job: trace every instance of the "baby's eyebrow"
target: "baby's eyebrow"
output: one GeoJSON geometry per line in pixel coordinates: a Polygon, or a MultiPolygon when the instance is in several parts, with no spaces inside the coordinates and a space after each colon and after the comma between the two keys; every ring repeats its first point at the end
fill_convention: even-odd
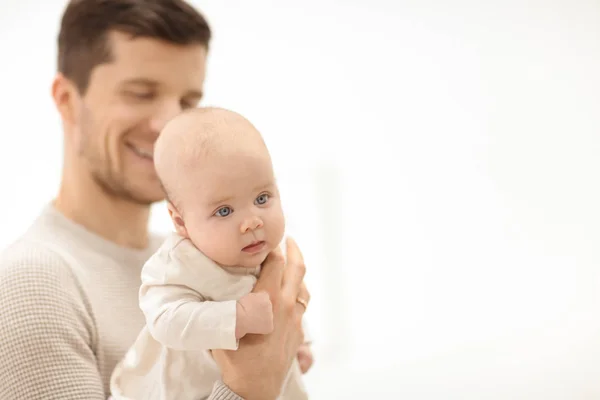
{"type": "MultiPolygon", "coordinates": [[[[225,196],[213,201],[208,202],[210,208],[215,207],[224,204],[228,203],[235,199],[235,196],[225,196]]],[[[274,182],[270,182],[256,187],[253,189],[254,193],[258,193],[265,190],[273,188],[276,184],[274,182]]]]}
{"type": "Polygon", "coordinates": [[[272,188],[274,185],[274,183],[272,182],[268,182],[270,183],[264,184],[255,188],[254,191],[257,192],[262,191],[266,189],[272,188]]]}
{"type": "Polygon", "coordinates": [[[215,201],[211,201],[209,204],[210,207],[215,207],[222,204],[230,202],[232,199],[233,201],[233,196],[226,196],[228,197],[223,197],[215,201]]]}

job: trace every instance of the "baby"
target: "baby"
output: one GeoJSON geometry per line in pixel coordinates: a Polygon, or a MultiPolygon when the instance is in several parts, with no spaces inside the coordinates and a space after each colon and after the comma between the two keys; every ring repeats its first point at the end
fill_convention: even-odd
{"type": "MultiPolygon", "coordinates": [[[[221,374],[209,351],[215,349],[237,350],[238,340],[247,334],[269,334],[273,329],[272,306],[267,293],[251,293],[260,272],[260,266],[270,252],[281,243],[284,233],[285,223],[270,156],[260,134],[249,121],[234,112],[216,108],[186,110],[166,126],[155,145],[154,160],[157,173],[167,196],[168,210],[176,230],[146,263],[142,271],[142,283],[139,294],[140,306],[146,318],[146,325],[124,359],[116,368],[111,379],[112,396],[116,399],[199,399],[207,397],[221,374]]],[[[299,363],[296,359],[281,393],[281,399],[307,399],[299,363]]],[[[299,357],[311,357],[308,347],[300,349],[299,357]]]]}

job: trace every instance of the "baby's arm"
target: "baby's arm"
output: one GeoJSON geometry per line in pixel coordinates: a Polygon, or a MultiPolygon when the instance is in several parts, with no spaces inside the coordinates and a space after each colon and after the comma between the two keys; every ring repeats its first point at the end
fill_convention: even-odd
{"type": "Polygon", "coordinates": [[[205,301],[195,290],[182,285],[156,284],[147,286],[143,285],[140,294],[140,306],[146,318],[146,324],[152,336],[163,345],[173,349],[190,351],[216,348],[237,349],[237,341],[235,337],[236,313],[236,301],[215,302],[205,301]]]}
{"type": "Polygon", "coordinates": [[[237,313],[235,335],[238,340],[247,334],[267,334],[273,332],[273,314],[272,305],[269,296],[266,292],[261,292],[257,293],[251,293],[241,298],[237,303],[236,309],[237,313]]]}
{"type": "Polygon", "coordinates": [[[273,328],[273,319],[271,301],[266,293],[250,293],[238,301],[224,301],[220,302],[206,301],[194,290],[182,285],[159,284],[161,285],[144,286],[140,294],[140,306],[146,318],[147,326],[152,336],[163,345],[173,349],[187,351],[195,351],[211,349],[226,349],[233,350],[237,349],[237,340],[248,333],[262,334],[271,332],[273,328]]]}

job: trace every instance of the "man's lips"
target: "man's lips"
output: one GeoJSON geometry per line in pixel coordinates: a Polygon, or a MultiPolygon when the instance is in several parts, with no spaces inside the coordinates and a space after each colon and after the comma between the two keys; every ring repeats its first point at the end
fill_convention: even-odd
{"type": "Polygon", "coordinates": [[[254,253],[260,252],[264,247],[266,245],[265,241],[257,241],[243,248],[242,251],[253,254],[254,253]]]}
{"type": "Polygon", "coordinates": [[[132,150],[135,154],[142,158],[146,159],[150,161],[153,161],[153,149],[147,149],[143,147],[139,146],[137,146],[131,143],[126,143],[127,147],[132,150]]]}

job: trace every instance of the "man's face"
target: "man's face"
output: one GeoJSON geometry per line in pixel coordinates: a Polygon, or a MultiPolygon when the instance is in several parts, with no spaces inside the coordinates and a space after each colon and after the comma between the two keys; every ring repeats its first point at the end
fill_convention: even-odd
{"type": "Polygon", "coordinates": [[[202,45],[179,46],[149,38],[132,39],[127,35],[115,32],[110,35],[110,46],[114,60],[110,63],[102,64],[93,69],[85,95],[81,98],[74,124],[75,150],[75,167],[90,173],[93,179],[109,194],[140,204],[149,204],[163,199],[164,195],[154,168],[153,157],[153,147],[159,133],[167,122],[184,109],[197,106],[201,98],[205,74],[206,48],[202,45]]]}

